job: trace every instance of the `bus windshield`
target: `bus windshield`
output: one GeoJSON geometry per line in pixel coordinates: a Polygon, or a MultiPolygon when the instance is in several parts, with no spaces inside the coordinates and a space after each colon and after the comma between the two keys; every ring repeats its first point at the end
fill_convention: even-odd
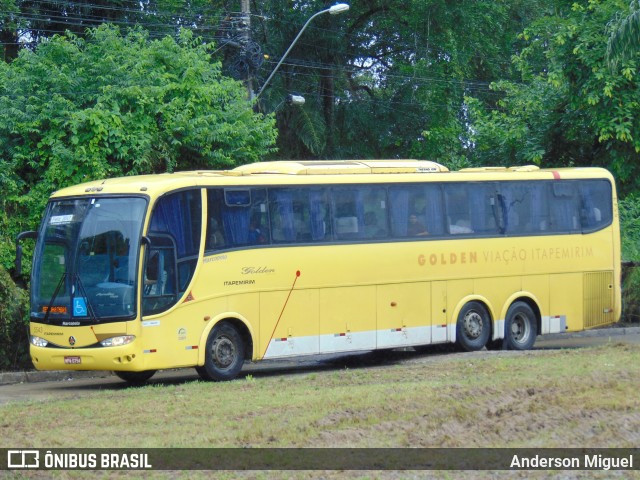
{"type": "Polygon", "coordinates": [[[32,278],[32,321],[64,325],[75,325],[131,319],[136,315],[136,276],[142,227],[147,200],[139,197],[94,198],[56,200],[50,203],[41,227],[40,240],[35,250],[32,278]]]}

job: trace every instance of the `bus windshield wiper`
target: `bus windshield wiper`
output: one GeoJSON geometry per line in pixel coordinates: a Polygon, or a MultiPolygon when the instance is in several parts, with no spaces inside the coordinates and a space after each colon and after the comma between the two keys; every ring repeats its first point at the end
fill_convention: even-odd
{"type": "Polygon", "coordinates": [[[49,316],[53,306],[53,304],[58,295],[59,292],[67,276],[67,271],[63,272],[59,281],[49,302],[43,320],[44,323],[48,323],[49,316]]]}

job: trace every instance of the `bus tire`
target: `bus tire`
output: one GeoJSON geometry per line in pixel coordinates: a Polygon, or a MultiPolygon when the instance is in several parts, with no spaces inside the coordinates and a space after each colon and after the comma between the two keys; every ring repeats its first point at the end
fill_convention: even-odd
{"type": "Polygon", "coordinates": [[[490,316],[488,312],[482,303],[476,301],[472,301],[464,305],[458,316],[456,327],[456,343],[463,351],[477,351],[485,347],[491,335],[490,316]]]}
{"type": "Polygon", "coordinates": [[[221,381],[231,380],[237,376],[244,364],[245,348],[242,337],[236,328],[231,323],[223,322],[214,327],[208,337],[205,352],[205,361],[203,366],[196,369],[201,378],[206,380],[221,381]]]}
{"type": "Polygon", "coordinates": [[[537,336],[537,319],[535,314],[531,307],[525,302],[518,301],[512,304],[507,311],[505,322],[505,340],[507,349],[512,350],[527,350],[532,348],[537,336]]]}
{"type": "Polygon", "coordinates": [[[126,371],[116,371],[114,372],[119,378],[132,385],[139,385],[143,384],[153,376],[156,372],[156,370],[149,370],[145,371],[136,372],[126,371]]]}

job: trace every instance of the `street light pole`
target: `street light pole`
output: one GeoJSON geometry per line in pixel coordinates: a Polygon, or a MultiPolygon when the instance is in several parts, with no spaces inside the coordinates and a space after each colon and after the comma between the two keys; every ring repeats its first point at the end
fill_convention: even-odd
{"type": "Polygon", "coordinates": [[[340,3],[342,4],[337,4],[329,8],[318,12],[310,17],[304,25],[275,67],[255,97],[255,99],[259,98],[273,77],[304,31],[311,22],[314,19],[318,16],[325,13],[329,13],[332,15],[338,14],[346,11],[350,8],[348,4],[340,3]]]}

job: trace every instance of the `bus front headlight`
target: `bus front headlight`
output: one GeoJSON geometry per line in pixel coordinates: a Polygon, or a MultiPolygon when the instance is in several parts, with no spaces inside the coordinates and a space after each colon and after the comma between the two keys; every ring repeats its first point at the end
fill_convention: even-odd
{"type": "Polygon", "coordinates": [[[50,343],[46,340],[40,337],[32,335],[30,339],[31,344],[38,347],[45,347],[50,343]]]}
{"type": "Polygon", "coordinates": [[[113,347],[126,345],[134,341],[135,336],[131,335],[125,335],[121,336],[113,337],[100,341],[100,344],[104,347],[113,347]]]}

